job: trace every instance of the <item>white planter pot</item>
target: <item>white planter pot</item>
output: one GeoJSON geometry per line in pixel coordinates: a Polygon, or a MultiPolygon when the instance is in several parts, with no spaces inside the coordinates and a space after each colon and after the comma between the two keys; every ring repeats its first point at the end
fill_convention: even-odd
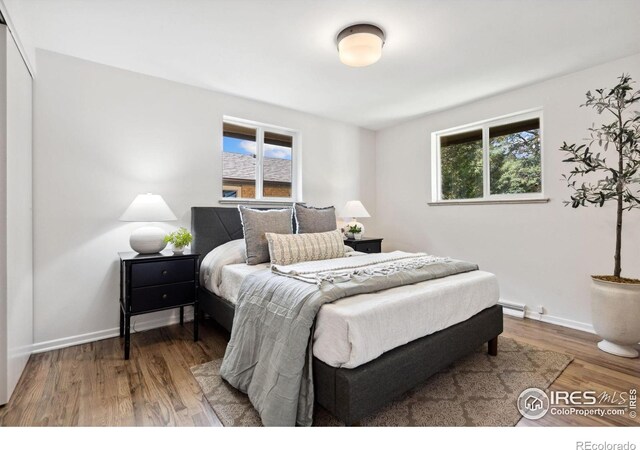
{"type": "Polygon", "coordinates": [[[356,240],[361,240],[362,238],[362,233],[353,233],[353,238],[356,240]]]}
{"type": "Polygon", "coordinates": [[[184,246],[182,247],[173,247],[172,251],[174,252],[172,253],[179,255],[183,254],[184,250],[184,246]]]}
{"type": "Polygon", "coordinates": [[[615,283],[592,278],[591,297],[593,324],[596,333],[605,340],[598,343],[598,347],[604,351],[619,356],[631,358],[638,357],[638,351],[632,347],[640,341],[640,284],[615,283]]]}

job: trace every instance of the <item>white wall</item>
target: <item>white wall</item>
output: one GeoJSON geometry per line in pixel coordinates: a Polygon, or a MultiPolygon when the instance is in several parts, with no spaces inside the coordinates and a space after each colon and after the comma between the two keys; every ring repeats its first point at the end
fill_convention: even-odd
{"type": "MultiPolygon", "coordinates": [[[[562,201],[568,199],[569,193],[560,176],[569,166],[562,163],[563,155],[558,149],[563,141],[580,142],[587,136],[586,128],[601,119],[590,110],[577,107],[585,101],[584,93],[590,89],[613,86],[620,73],[629,73],[640,83],[640,54],[627,58],[449,110],[419,118],[378,132],[376,139],[377,210],[375,227],[385,238],[385,249],[421,250],[476,262],[484,269],[496,273],[500,281],[502,298],[524,303],[528,306],[545,305],[548,320],[588,329],[591,323],[589,300],[589,275],[613,273],[615,211],[612,204],[603,209],[574,209],[563,207],[562,201]],[[430,134],[435,131],[529,109],[540,106],[544,107],[543,138],[545,193],[551,200],[548,204],[502,205],[427,206],[431,196],[430,134]]],[[[640,211],[631,211],[625,218],[623,250],[623,276],[640,278],[640,211]]]]}
{"type": "Polygon", "coordinates": [[[0,404],[6,403],[17,383],[29,357],[33,340],[33,298],[32,227],[32,80],[12,38],[4,26],[0,26],[1,45],[0,58],[2,62],[0,88],[2,95],[0,106],[2,113],[2,167],[0,171],[1,220],[0,239],[4,244],[0,247],[0,292],[0,324],[0,362],[0,404]]]}
{"type": "MultiPolygon", "coordinates": [[[[614,214],[611,208],[572,210],[561,205],[569,193],[560,179],[563,155],[557,149],[563,141],[580,141],[591,122],[597,119],[592,112],[580,107],[587,89],[612,85],[623,70],[640,79],[640,55],[618,61],[415,120],[375,133],[345,124],[262,103],[187,86],[46,51],[37,50],[38,77],[34,92],[34,237],[35,291],[34,334],[36,351],[117,334],[117,251],[128,250],[128,234],[137,225],[122,223],[117,220],[136,194],[149,191],[162,194],[181,221],[166,226],[189,225],[189,206],[216,205],[221,187],[220,145],[222,115],[230,115],[293,128],[302,132],[303,199],[310,204],[341,206],[347,199],[361,199],[373,217],[364,221],[368,234],[384,237],[384,249],[424,250],[478,262],[482,268],[498,274],[504,299],[546,306],[547,316],[572,326],[588,328],[591,321],[588,296],[589,274],[612,271],[614,214]],[[540,106],[544,108],[544,167],[549,204],[430,207],[430,132],[540,106]]],[[[640,215],[636,210],[626,217],[623,270],[627,276],[640,277],[640,215]]],[[[139,316],[138,328],[166,323],[176,312],[139,316]]]]}
{"type": "MultiPolygon", "coordinates": [[[[341,204],[352,198],[359,198],[375,211],[375,136],[373,132],[299,112],[184,85],[45,51],[37,50],[38,75],[34,91],[34,150],[35,350],[116,335],[118,323],[118,266],[116,252],[129,250],[128,237],[135,225],[117,221],[136,194],[150,192],[161,194],[181,221],[167,226],[189,225],[191,206],[217,205],[221,190],[222,115],[228,115],[293,128],[301,132],[304,201],[313,205],[341,204]]],[[[138,321],[158,319],[162,324],[171,312],[139,316],[138,321]]]]}

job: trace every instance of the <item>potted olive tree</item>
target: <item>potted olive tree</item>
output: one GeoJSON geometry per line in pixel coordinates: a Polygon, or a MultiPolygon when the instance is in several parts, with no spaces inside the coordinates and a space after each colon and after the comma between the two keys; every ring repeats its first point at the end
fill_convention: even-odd
{"type": "MultiPolygon", "coordinates": [[[[638,357],[638,352],[632,347],[640,341],[640,280],[622,277],[622,234],[624,213],[640,207],[640,112],[632,110],[633,105],[640,101],[640,91],[634,91],[631,76],[623,74],[616,86],[610,89],[597,89],[595,93],[587,92],[584,106],[594,108],[598,113],[609,117],[611,121],[589,128],[590,134],[586,144],[578,145],[564,143],[560,150],[569,154],[564,162],[572,164],[573,168],[564,178],[572,191],[571,200],[564,203],[575,208],[586,206],[604,207],[609,202],[614,203],[617,222],[613,275],[593,275],[591,290],[593,324],[595,331],[604,339],[597,345],[603,351],[625,357],[638,357]]],[[[639,252],[637,245],[632,251],[639,252]]]]}

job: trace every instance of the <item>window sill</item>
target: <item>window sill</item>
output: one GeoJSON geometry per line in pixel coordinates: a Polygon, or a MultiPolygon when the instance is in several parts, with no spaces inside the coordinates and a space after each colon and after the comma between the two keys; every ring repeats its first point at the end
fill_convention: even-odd
{"type": "Polygon", "coordinates": [[[244,205],[251,205],[258,206],[262,205],[267,206],[291,206],[295,203],[305,204],[306,203],[292,200],[274,200],[262,199],[258,200],[254,199],[223,198],[222,198],[217,201],[221,204],[244,205]]]}
{"type": "Polygon", "coordinates": [[[551,200],[548,198],[521,198],[519,199],[503,199],[487,200],[483,199],[475,200],[455,200],[431,202],[427,202],[429,206],[446,206],[457,205],[455,206],[464,205],[487,205],[510,204],[527,204],[546,203],[551,200]]]}

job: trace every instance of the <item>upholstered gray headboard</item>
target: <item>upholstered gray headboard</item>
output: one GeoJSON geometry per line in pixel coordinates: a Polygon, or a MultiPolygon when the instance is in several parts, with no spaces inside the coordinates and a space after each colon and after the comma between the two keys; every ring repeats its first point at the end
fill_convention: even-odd
{"type": "MultiPolygon", "coordinates": [[[[193,235],[193,241],[191,245],[192,250],[200,254],[202,259],[216,247],[232,240],[243,238],[243,229],[239,211],[236,207],[191,207],[191,231],[193,235]]],[[[269,208],[261,207],[256,209],[266,210],[269,209],[280,209],[283,207],[275,208],[269,208]]],[[[295,232],[296,224],[293,218],[292,228],[295,232]]]]}
{"type": "Polygon", "coordinates": [[[193,235],[192,250],[200,254],[202,259],[213,249],[218,246],[235,239],[239,239],[243,238],[243,232],[241,220],[239,212],[236,207],[191,207],[191,230],[193,235]]]}

